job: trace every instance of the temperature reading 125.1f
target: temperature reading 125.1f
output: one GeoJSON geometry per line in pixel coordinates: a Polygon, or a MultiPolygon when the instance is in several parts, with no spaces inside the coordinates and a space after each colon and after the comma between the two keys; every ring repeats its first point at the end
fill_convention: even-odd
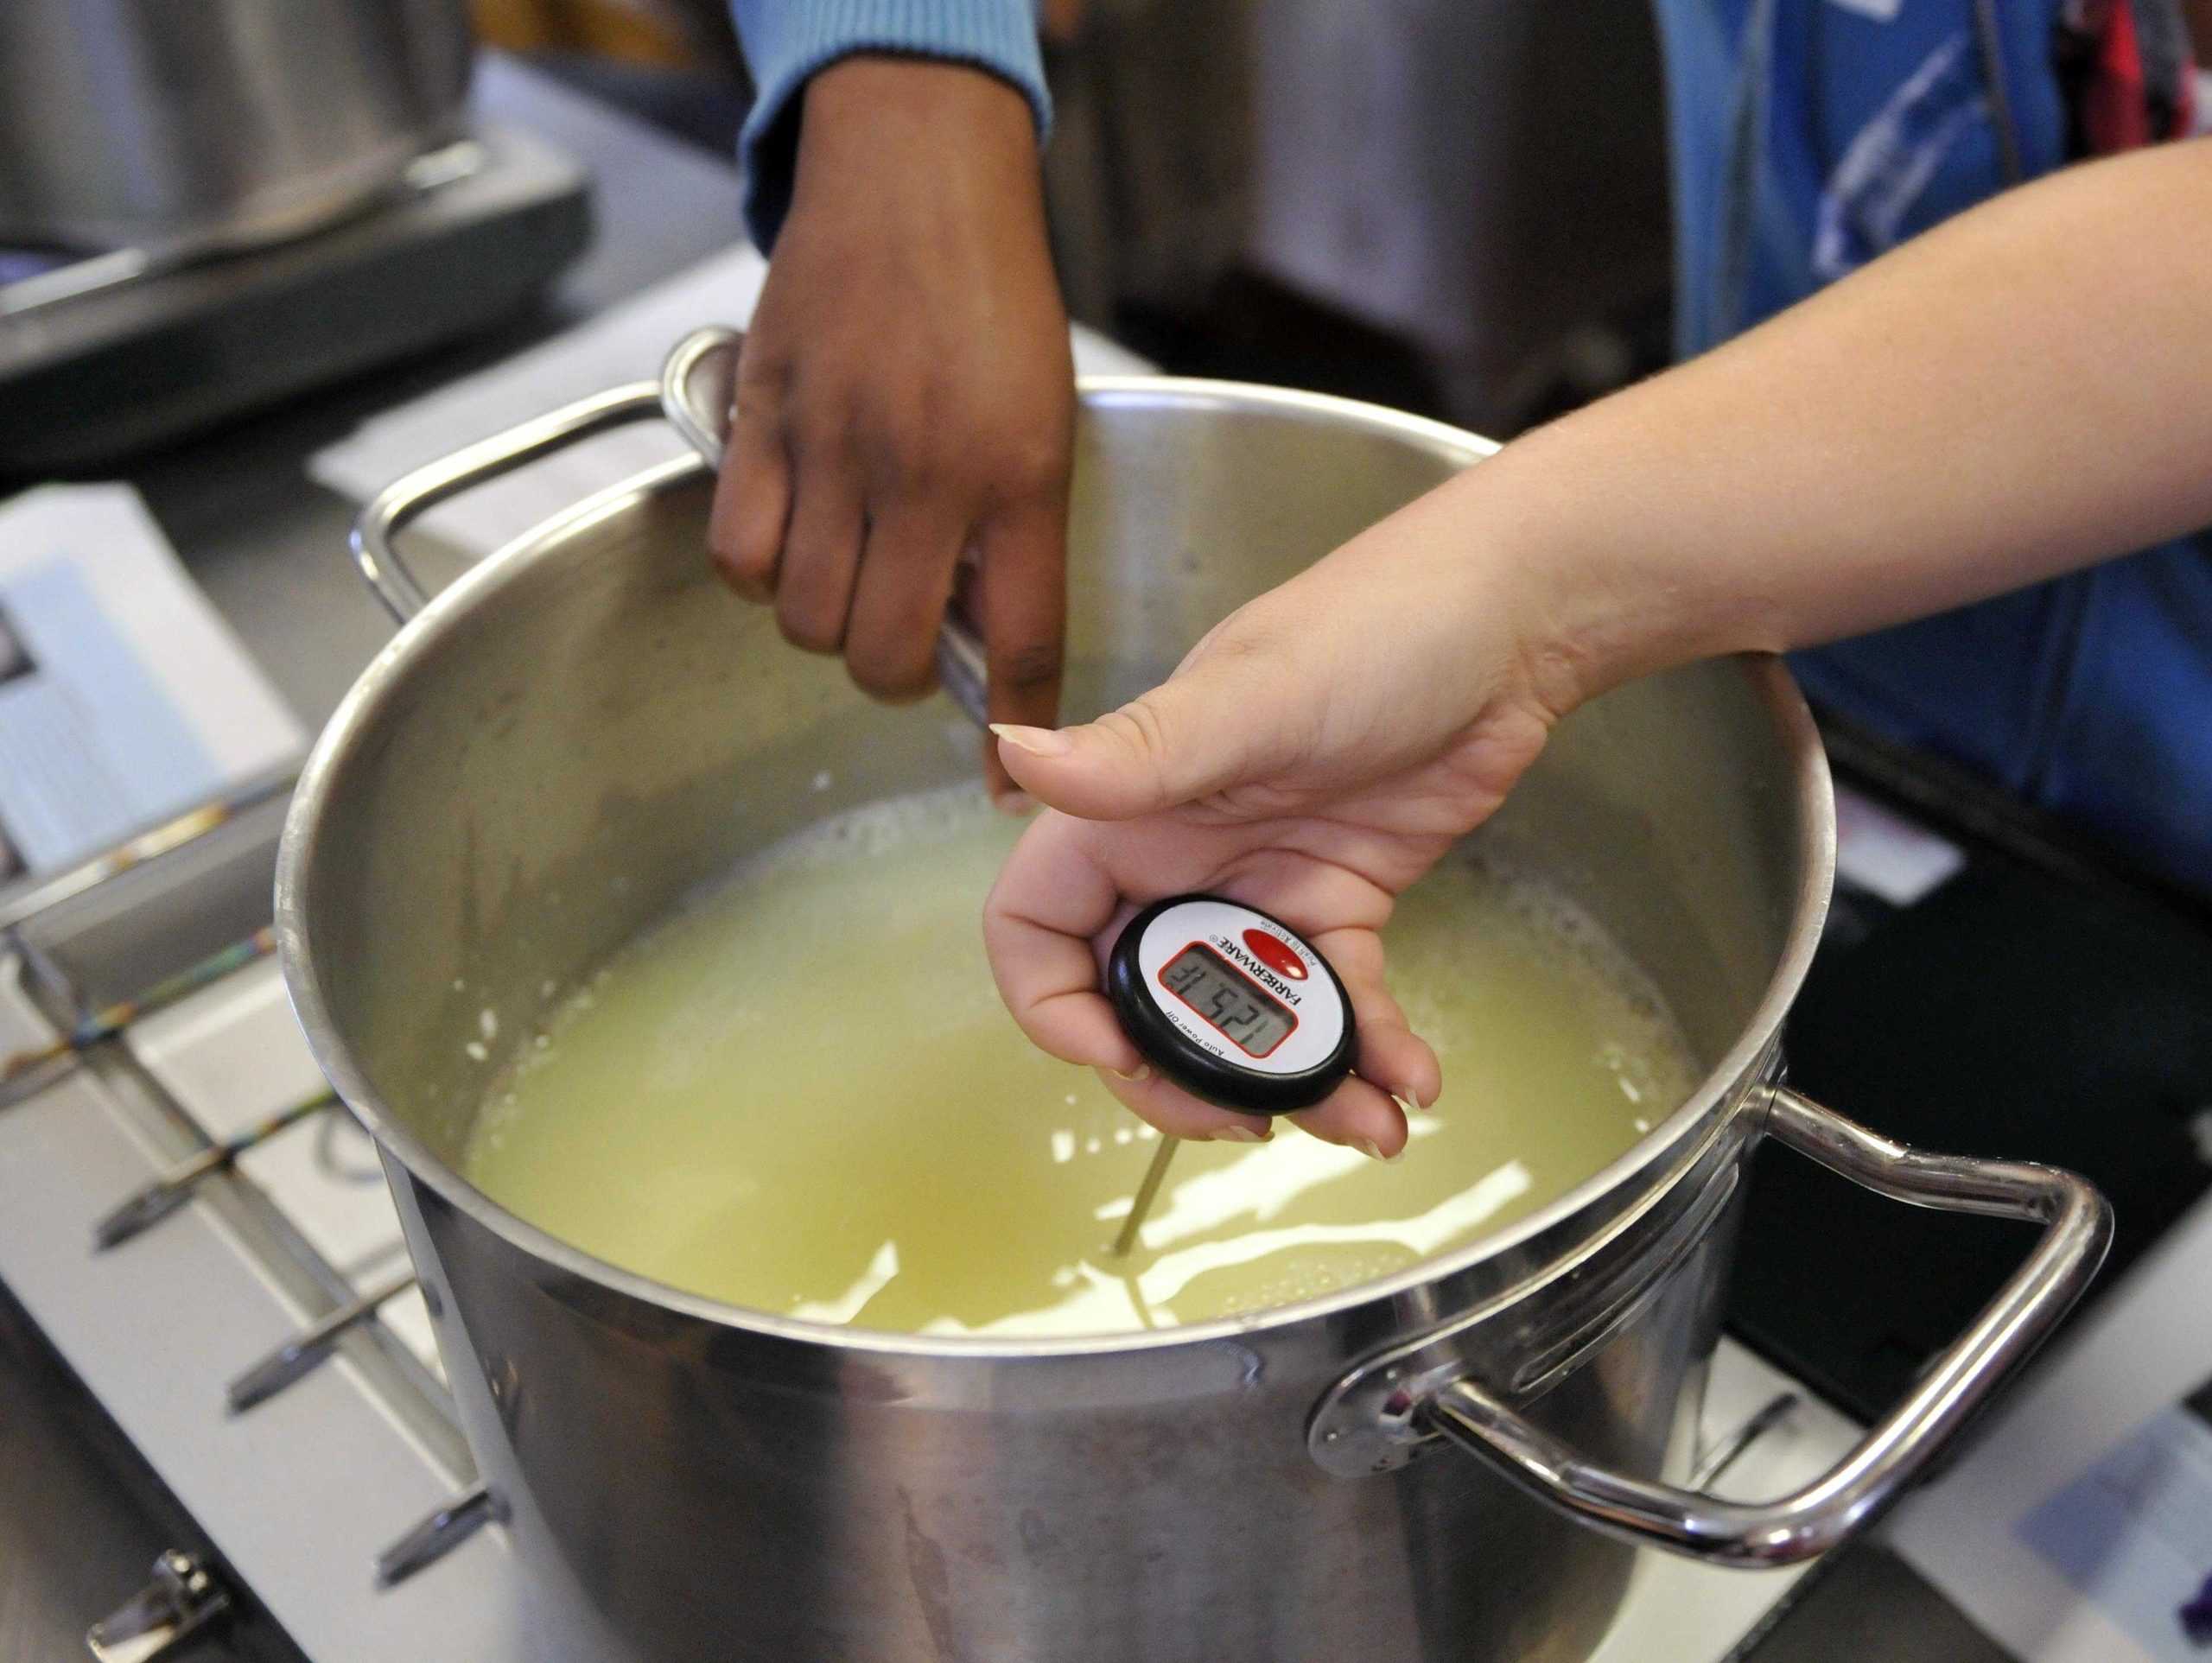
{"type": "Polygon", "coordinates": [[[1253,981],[1204,944],[1194,941],[1160,969],[1160,983],[1245,1053],[1255,1057],[1267,1057],[1296,1025],[1296,1015],[1258,987],[1253,981]]]}

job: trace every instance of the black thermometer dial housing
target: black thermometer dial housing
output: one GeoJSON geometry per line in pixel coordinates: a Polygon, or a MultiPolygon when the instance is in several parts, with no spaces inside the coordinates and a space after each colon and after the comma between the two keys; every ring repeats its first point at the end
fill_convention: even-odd
{"type": "Polygon", "coordinates": [[[1106,989],[1124,1031],[1149,1063],[1166,1078],[1208,1103],[1241,1112],[1277,1115],[1315,1106],[1354,1070],[1357,1059],[1356,1026],[1344,985],[1326,960],[1293,930],[1258,910],[1210,894],[1184,894],[1154,902],[1137,913],[1118,936],[1106,964],[1106,989]]]}

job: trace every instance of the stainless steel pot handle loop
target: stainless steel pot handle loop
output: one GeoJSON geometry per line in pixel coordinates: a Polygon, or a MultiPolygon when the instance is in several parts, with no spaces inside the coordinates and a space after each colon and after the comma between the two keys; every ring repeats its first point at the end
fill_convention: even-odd
{"type": "Polygon", "coordinates": [[[426,593],[394,547],[392,538],[409,524],[435,505],[573,443],[618,427],[662,415],[660,391],[656,384],[634,384],[587,398],[472,445],[406,474],[378,494],[362,511],[353,530],[352,549],[362,575],[397,622],[404,625],[426,605],[426,593]]]}
{"type": "Polygon", "coordinates": [[[1897,1201],[1945,1210],[2041,1222],[2045,1227],[2033,1251],[1963,1334],[1940,1355],[1904,1400],[1834,1469],[1801,1490],[1767,1503],[1743,1503],[1608,1471],[1533,1425],[1480,1387],[1461,1379],[1442,1387],[1415,1413],[1422,1423],[1475,1455],[1530,1495],[1613,1535],[1720,1564],[1754,1567],[1795,1564],[1833,1546],[1900,1493],[2077,1300],[2101,1264],[2111,1237],[2111,1209],[2102,1196],[2079,1176],[2044,1165],[1922,1152],[1894,1143],[1793,1092],[1774,1089],[1768,1129],[1788,1146],[1854,1182],[1897,1201]]]}
{"type": "MultiPolygon", "coordinates": [[[[733,412],[738,359],[744,340],[741,333],[719,325],[697,329],[680,340],[664,364],[659,393],[665,417],[711,467],[721,468],[733,412]]],[[[986,651],[982,639],[957,606],[948,609],[941,622],[936,650],[936,664],[942,685],[961,709],[980,727],[988,726],[986,651]]]]}

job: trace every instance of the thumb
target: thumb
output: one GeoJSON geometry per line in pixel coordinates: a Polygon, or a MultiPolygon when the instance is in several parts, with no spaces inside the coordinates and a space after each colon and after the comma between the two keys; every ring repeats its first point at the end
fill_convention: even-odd
{"type": "Polygon", "coordinates": [[[993,723],[1001,761],[1022,789],[1047,806],[1090,820],[1123,820],[1169,809],[1248,782],[1266,768],[1268,734],[1254,729],[1255,720],[1265,720],[1268,707],[1221,670],[1202,663],[1095,721],[1056,729],[993,723]]]}

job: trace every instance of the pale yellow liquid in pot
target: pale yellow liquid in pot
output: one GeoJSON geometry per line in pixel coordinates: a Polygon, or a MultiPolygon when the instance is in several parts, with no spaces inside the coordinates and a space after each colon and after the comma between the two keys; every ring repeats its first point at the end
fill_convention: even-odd
{"type": "Polygon", "coordinates": [[[1394,989],[1443,1063],[1445,1091],[1399,1163],[1385,1165],[1278,1124],[1270,1145],[1185,1144],[1129,1258],[1107,1251],[1157,1142],[1090,1074],[1033,1049],[996,999],[980,941],[980,904],[1020,829],[968,789],[885,803],[842,816],[764,854],[618,955],[531,1037],[491,1089],[466,1154],[467,1176],[521,1216],[611,1263],[731,1303],[819,1321],[934,1334],[1074,1335],[1189,1323],[1263,1309],[1370,1279],[1466,1242],[1546,1203],[1616,1158],[1682,1100],[1694,1079],[1690,1057],[1648,984],[1580,913],[1546,892],[1454,857],[1404,897],[1386,933],[1394,989]]]}

